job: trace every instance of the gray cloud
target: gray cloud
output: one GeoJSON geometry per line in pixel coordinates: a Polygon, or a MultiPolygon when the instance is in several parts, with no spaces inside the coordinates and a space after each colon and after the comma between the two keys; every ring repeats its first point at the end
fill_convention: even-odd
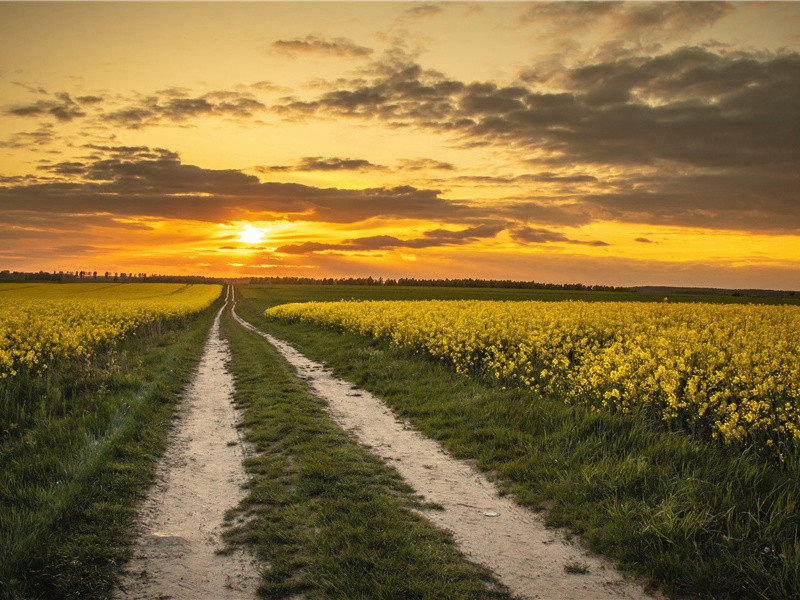
{"type": "Polygon", "coordinates": [[[189,90],[178,88],[169,88],[152,95],[123,100],[123,106],[119,108],[117,102],[98,95],[84,95],[73,99],[66,91],[50,95],[44,90],[37,90],[38,94],[48,95],[48,99],[40,99],[30,103],[9,107],[5,112],[12,116],[38,118],[51,116],[60,122],[68,122],[80,119],[94,119],[94,124],[112,123],[116,126],[134,129],[171,123],[185,123],[199,117],[208,116],[248,119],[267,108],[250,93],[221,90],[208,92],[198,96],[191,96],[189,90]]]}
{"type": "Polygon", "coordinates": [[[735,8],[730,2],[574,2],[533,2],[527,5],[520,18],[522,24],[543,27],[546,32],[545,37],[563,39],[576,38],[589,28],[602,31],[607,39],[622,41],[626,44],[656,43],[662,40],[681,39],[714,23],[735,8]]]}
{"type": "Polygon", "coordinates": [[[32,146],[45,146],[53,142],[56,138],[52,123],[41,123],[36,131],[24,132],[19,132],[13,135],[8,139],[0,142],[0,147],[13,148],[24,148],[32,146]]]}
{"type": "Polygon", "coordinates": [[[609,244],[600,240],[586,241],[571,239],[562,233],[542,228],[534,228],[522,226],[513,228],[509,232],[511,238],[520,243],[527,244],[540,244],[556,242],[582,245],[597,246],[608,246],[609,244]]]}
{"type": "Polygon", "coordinates": [[[195,118],[206,116],[214,116],[247,119],[252,118],[254,114],[265,109],[264,105],[249,94],[229,91],[214,91],[195,97],[188,97],[181,91],[172,89],[162,91],[163,99],[156,96],[145,97],[123,108],[108,112],[104,117],[117,125],[131,129],[137,129],[169,123],[183,123],[195,118]]]}
{"type": "Polygon", "coordinates": [[[65,92],[60,92],[55,94],[53,99],[45,100],[39,100],[30,104],[13,107],[7,110],[7,114],[23,117],[39,117],[49,115],[55,117],[58,121],[67,122],[86,115],[86,114],[80,107],[79,103],[74,100],[65,92]]]}
{"type": "Polygon", "coordinates": [[[596,183],[604,188],[572,197],[599,212],[632,222],[659,223],[747,230],[783,231],[800,227],[800,164],[797,141],[800,137],[800,115],[795,106],[800,93],[800,53],[760,54],[741,52],[715,52],[702,48],[683,48],[663,54],[631,56],[548,72],[526,71],[519,85],[502,87],[490,82],[469,84],[450,79],[440,73],[391,58],[373,68],[374,79],[337,83],[337,88],[309,100],[293,100],[275,108],[281,112],[382,121],[393,126],[414,127],[457,135],[464,145],[487,145],[514,151],[519,158],[545,168],[538,174],[522,177],[513,183],[596,183]],[[589,170],[599,167],[617,172],[612,180],[592,182],[593,175],[567,175],[560,172],[577,164],[589,170]],[[643,177],[642,171],[657,175],[643,177]]]}
{"type": "Polygon", "coordinates": [[[284,216],[329,222],[351,223],[375,217],[394,218],[413,218],[465,222],[481,218],[484,212],[466,204],[442,199],[439,191],[405,186],[359,189],[318,188],[290,183],[261,183],[258,178],[235,170],[212,170],[182,163],[177,154],[168,150],[143,147],[87,145],[87,156],[80,160],[41,165],[42,172],[60,177],[34,178],[4,182],[0,187],[0,211],[16,211],[23,207],[29,212],[50,214],[109,213],[123,217],[179,218],[215,222],[224,221],[234,215],[284,216]]]}
{"type": "Polygon", "coordinates": [[[428,18],[442,13],[443,9],[441,3],[419,3],[405,11],[405,16],[413,18],[428,18]]]}
{"type": "Polygon", "coordinates": [[[380,170],[386,170],[385,166],[375,164],[365,159],[356,159],[333,157],[304,157],[293,165],[283,165],[256,167],[256,170],[263,173],[277,172],[332,171],[336,171],[340,170],[351,171],[380,170]]]}
{"type": "Polygon", "coordinates": [[[368,57],[374,51],[369,47],[359,46],[347,38],[339,37],[327,40],[313,35],[309,35],[302,39],[284,40],[278,40],[269,45],[272,49],[289,55],[304,54],[317,54],[341,57],[368,57]]]}
{"type": "Polygon", "coordinates": [[[365,237],[345,240],[341,243],[327,243],[307,242],[300,244],[285,245],[277,248],[277,252],[287,254],[310,254],[321,252],[339,251],[340,252],[389,250],[401,248],[414,249],[463,245],[475,242],[481,239],[494,237],[504,229],[504,225],[481,225],[464,230],[455,231],[440,229],[424,232],[423,237],[403,240],[394,236],[384,235],[365,237]]]}
{"type": "Polygon", "coordinates": [[[76,101],[81,104],[96,104],[101,102],[104,100],[102,96],[88,95],[86,96],[81,96],[76,98],[76,101]]]}
{"type": "Polygon", "coordinates": [[[442,170],[451,171],[455,170],[455,166],[451,163],[443,161],[438,161],[433,159],[421,158],[417,158],[413,159],[404,159],[400,161],[398,166],[402,170],[411,171],[428,170],[442,170]]]}

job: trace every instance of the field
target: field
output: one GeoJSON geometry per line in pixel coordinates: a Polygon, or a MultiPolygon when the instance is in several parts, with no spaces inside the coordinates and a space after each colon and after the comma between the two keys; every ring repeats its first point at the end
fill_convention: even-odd
{"type": "Polygon", "coordinates": [[[20,369],[40,374],[55,362],[90,358],[95,351],[110,348],[116,342],[142,326],[156,326],[163,321],[193,314],[207,307],[220,293],[220,286],[193,286],[178,284],[76,284],[65,286],[46,284],[0,284],[0,378],[17,376],[20,369]]]}
{"type": "Polygon", "coordinates": [[[528,389],[569,402],[622,413],[640,411],[671,426],[767,455],[779,463],[796,462],[800,433],[800,358],[794,351],[800,342],[800,311],[797,307],[607,302],[577,302],[415,301],[289,303],[267,310],[268,317],[308,322],[385,340],[394,345],[411,348],[451,365],[457,373],[528,389]]]}
{"type": "Polygon", "coordinates": [[[124,559],[135,512],[131,507],[152,474],[152,456],[160,452],[180,390],[186,384],[208,328],[208,308],[220,294],[220,286],[191,286],[167,284],[4,284],[0,286],[0,587],[3,597],[23,598],[100,597],[109,593],[119,565],[124,559]]]}
{"type": "MultiPolygon", "coordinates": [[[[409,347],[391,340],[391,336],[375,339],[323,325],[267,317],[263,314],[252,321],[292,343],[308,355],[331,364],[337,373],[381,396],[423,432],[438,439],[456,455],[475,459],[525,505],[548,510],[550,523],[568,526],[588,540],[594,549],[615,557],[634,572],[645,573],[667,591],[704,597],[789,598],[800,590],[798,533],[800,529],[800,482],[795,449],[782,457],[772,453],[767,436],[724,444],[721,433],[714,439],[713,425],[694,423],[685,415],[676,421],[663,419],[663,404],[656,413],[633,409],[634,389],[624,389],[638,373],[620,374],[589,404],[578,401],[593,397],[590,392],[574,397],[563,383],[551,378],[529,385],[510,371],[489,369],[471,360],[488,358],[486,353],[453,361],[453,349],[420,352],[419,336],[409,347]],[[629,392],[627,410],[595,410],[616,397],[612,389],[629,392]],[[458,364],[465,373],[479,376],[471,380],[456,372],[458,364]]],[[[773,366],[789,387],[781,391],[787,414],[797,415],[796,378],[791,376],[795,354],[787,344],[797,337],[797,308],[778,307],[783,316],[767,331],[757,328],[752,318],[767,306],[718,306],[735,320],[719,333],[725,352],[737,353],[738,317],[752,324],[741,332],[761,350],[752,357],[744,355],[740,366],[773,366]]],[[[380,300],[379,292],[318,290],[295,290],[278,290],[280,300],[288,302],[349,299],[380,300]]],[[[625,310],[659,310],[668,315],[686,314],[685,324],[712,308],[706,305],[665,303],[661,297],[656,304],[626,305],[625,310]]],[[[241,289],[256,313],[277,305],[273,287],[251,287],[241,289]]],[[[451,320],[438,313],[435,327],[428,320],[421,336],[431,344],[451,320]]],[[[687,326],[670,334],[682,351],[695,341],[687,326]]],[[[669,378],[671,350],[661,366],[644,372],[669,378]]],[[[482,291],[479,299],[508,300],[508,290],[482,291]]],[[[617,351],[605,353],[619,371],[629,357],[617,351]]],[[[434,297],[456,300],[461,290],[432,290],[434,297]]],[[[375,320],[389,320],[388,309],[368,311],[375,320]]],[[[784,430],[783,449],[794,439],[794,428],[784,430]]],[[[573,314],[577,305],[590,312],[592,304],[562,304],[573,314]]],[[[566,340],[563,332],[550,349],[561,348],[566,340]]],[[[718,389],[735,388],[734,375],[718,389]]],[[[506,356],[508,347],[494,351],[493,357],[506,356]]],[[[397,290],[388,290],[391,299],[402,299],[397,290]]],[[[274,311],[303,311],[300,307],[286,307],[274,311]]],[[[481,322],[470,315],[468,329],[481,322]]],[[[472,289],[463,295],[473,300],[477,294],[472,289]]],[[[520,293],[519,300],[541,299],[520,293]]],[[[413,318],[408,328],[417,330],[413,318]]]]}
{"type": "MultiPolygon", "coordinates": [[[[797,452],[799,307],[790,304],[770,306],[739,297],[653,296],[629,293],[363,286],[242,286],[236,286],[237,312],[244,319],[330,366],[336,374],[382,398],[400,415],[455,456],[472,461],[520,504],[543,512],[549,524],[566,527],[596,550],[665,592],[703,598],[796,598],[800,592],[800,469],[797,452]]],[[[0,285],[0,352],[2,356],[0,444],[0,585],[8,598],[108,598],[130,551],[136,503],[146,491],[180,397],[198,359],[214,313],[222,303],[218,287],[141,284],[0,285]]],[[[236,401],[243,409],[243,427],[255,450],[246,464],[252,478],[246,501],[231,514],[246,517],[230,530],[229,544],[250,546],[263,562],[261,596],[480,598],[509,596],[491,574],[464,559],[450,538],[414,512],[426,508],[396,473],[342,432],[326,415],[323,407],[265,340],[236,324],[229,309],[222,313],[221,331],[230,346],[236,401]]],[[[565,572],[580,578],[580,565],[564,565],[565,572]]]]}

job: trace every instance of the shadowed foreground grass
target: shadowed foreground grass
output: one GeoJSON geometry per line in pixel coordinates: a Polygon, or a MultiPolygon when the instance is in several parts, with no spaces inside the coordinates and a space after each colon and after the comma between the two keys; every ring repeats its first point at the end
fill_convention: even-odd
{"type": "Polygon", "coordinates": [[[67,363],[48,370],[45,376],[5,380],[0,388],[1,401],[14,407],[15,423],[0,423],[0,599],[109,598],[135,533],[136,505],[154,476],[156,460],[164,451],[167,433],[180,395],[200,358],[211,321],[220,304],[219,300],[200,315],[143,329],[138,335],[123,342],[113,351],[94,357],[92,365],[67,363]]]}
{"type": "Polygon", "coordinates": [[[616,559],[624,568],[650,578],[658,587],[672,593],[704,598],[800,598],[800,481],[796,473],[779,470],[746,453],[737,453],[679,432],[669,432],[637,415],[613,415],[538,397],[524,390],[507,390],[461,377],[445,366],[406,350],[390,348],[384,343],[303,324],[268,321],[262,311],[277,302],[268,288],[242,287],[247,302],[239,312],[256,325],[293,344],[301,352],[332,367],[337,375],[378,395],[425,434],[440,441],[456,457],[476,459],[480,468],[496,476],[501,486],[525,506],[547,510],[549,524],[565,526],[587,539],[593,549],[616,559]]]}
{"type": "Polygon", "coordinates": [[[466,561],[460,554],[448,534],[437,529],[411,510],[421,504],[397,474],[351,439],[325,414],[322,401],[310,394],[289,365],[264,339],[234,322],[226,310],[221,329],[230,342],[237,403],[245,409],[243,423],[247,437],[258,453],[245,463],[253,478],[241,509],[228,515],[246,517],[245,524],[236,525],[227,533],[228,542],[251,544],[265,566],[260,593],[265,598],[287,598],[300,593],[306,598],[377,599],[472,599],[509,598],[487,570],[466,561]]]}

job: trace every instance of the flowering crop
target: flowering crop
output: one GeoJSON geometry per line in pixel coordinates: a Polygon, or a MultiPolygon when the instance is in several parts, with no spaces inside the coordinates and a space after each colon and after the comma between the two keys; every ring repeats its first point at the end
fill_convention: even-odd
{"type": "Polygon", "coordinates": [[[77,283],[73,284],[36,283],[32,284],[0,284],[0,379],[16,375],[21,367],[41,374],[54,360],[63,358],[88,357],[102,344],[112,344],[144,324],[191,314],[206,308],[219,296],[221,289],[219,285],[77,283]]]}
{"type": "Polygon", "coordinates": [[[314,322],[390,341],[393,345],[409,347],[449,363],[461,374],[486,377],[507,385],[521,386],[592,407],[626,413],[636,410],[725,443],[751,447],[782,462],[800,446],[800,307],[787,306],[596,302],[389,301],[287,304],[268,309],[267,316],[314,322]]]}

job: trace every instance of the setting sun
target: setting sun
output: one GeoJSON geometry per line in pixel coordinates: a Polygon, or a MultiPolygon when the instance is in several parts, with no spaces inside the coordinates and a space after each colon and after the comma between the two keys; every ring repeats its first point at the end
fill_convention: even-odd
{"type": "Polygon", "coordinates": [[[264,236],[269,229],[262,228],[258,228],[248,224],[239,232],[239,241],[244,243],[253,244],[262,242],[264,236]]]}

